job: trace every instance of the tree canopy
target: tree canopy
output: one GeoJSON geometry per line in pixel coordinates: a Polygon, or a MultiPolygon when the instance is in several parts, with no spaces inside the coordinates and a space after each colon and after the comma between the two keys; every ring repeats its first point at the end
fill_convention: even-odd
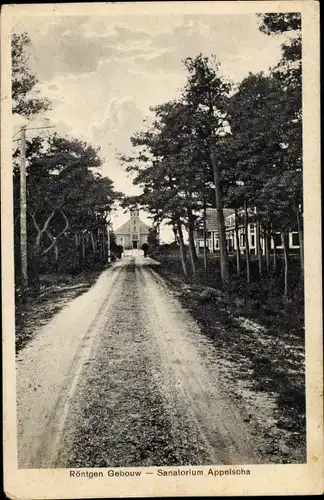
{"type": "Polygon", "coordinates": [[[11,45],[12,57],[12,112],[16,114],[28,117],[35,115],[50,108],[50,101],[46,98],[40,96],[40,92],[37,86],[39,82],[35,74],[32,73],[28,64],[30,56],[29,49],[31,45],[31,41],[27,33],[25,32],[20,34],[13,33],[11,45]]]}

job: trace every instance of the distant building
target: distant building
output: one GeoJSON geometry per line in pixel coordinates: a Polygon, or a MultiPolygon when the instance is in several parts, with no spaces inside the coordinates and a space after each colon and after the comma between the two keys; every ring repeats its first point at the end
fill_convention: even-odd
{"type": "Polygon", "coordinates": [[[130,219],[120,227],[114,231],[116,238],[116,244],[123,246],[124,250],[137,249],[141,249],[142,245],[148,241],[149,231],[150,227],[140,220],[139,215],[139,209],[130,209],[130,219]]]}
{"type": "MultiPolygon", "coordinates": [[[[219,252],[219,235],[216,209],[208,208],[206,212],[206,245],[210,253],[215,253],[219,252]]],[[[227,248],[229,253],[236,251],[235,224],[235,213],[233,209],[223,209],[225,226],[227,248]]],[[[254,223],[248,223],[248,235],[249,246],[251,254],[256,254],[256,228],[254,223]]],[[[290,250],[299,249],[299,236],[297,231],[290,231],[288,240],[290,250]]],[[[239,244],[239,249],[241,253],[244,253],[245,247],[245,230],[244,225],[241,221],[238,228],[239,244]]],[[[203,253],[204,242],[203,231],[200,230],[195,232],[195,243],[198,253],[203,253]]],[[[281,234],[277,232],[274,236],[276,244],[276,249],[281,250],[282,248],[281,234]]],[[[261,234],[260,238],[262,251],[265,252],[265,241],[261,234]]],[[[274,248],[272,238],[271,240],[271,249],[274,248]]]]}

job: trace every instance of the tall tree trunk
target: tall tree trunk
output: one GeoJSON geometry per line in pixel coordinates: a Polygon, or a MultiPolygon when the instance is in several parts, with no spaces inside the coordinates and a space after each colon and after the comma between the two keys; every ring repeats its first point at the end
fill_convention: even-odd
{"type": "Polygon", "coordinates": [[[82,267],[82,259],[81,240],[81,233],[79,232],[78,231],[75,235],[75,240],[77,255],[76,261],[76,265],[78,265],[79,271],[82,267]]]}
{"type": "Polygon", "coordinates": [[[236,263],[237,275],[240,276],[240,271],[241,273],[240,266],[240,253],[239,234],[238,214],[238,211],[236,207],[235,209],[235,234],[236,254],[236,263]]]}
{"type": "Polygon", "coordinates": [[[248,226],[249,222],[248,217],[247,203],[245,200],[244,205],[244,211],[245,215],[244,219],[245,233],[245,248],[246,268],[246,276],[247,284],[251,283],[250,282],[250,252],[248,236],[248,226]]]}
{"type": "Polygon", "coordinates": [[[105,232],[101,231],[101,249],[103,262],[107,261],[106,260],[105,243],[104,233],[105,232]]]}
{"type": "Polygon", "coordinates": [[[173,225],[172,228],[172,229],[174,236],[174,241],[177,242],[178,240],[177,234],[178,232],[177,225],[173,225]]]}
{"type": "Polygon", "coordinates": [[[86,251],[85,244],[84,232],[82,230],[81,235],[81,250],[82,260],[84,263],[85,255],[86,251]]]}
{"type": "Polygon", "coordinates": [[[265,227],[264,231],[265,247],[265,256],[266,260],[267,274],[271,273],[270,272],[270,251],[271,243],[270,236],[270,232],[268,227],[265,227]]]}
{"type": "MultiPolygon", "coordinates": [[[[186,263],[184,245],[184,241],[182,227],[181,222],[179,219],[177,222],[177,227],[176,227],[179,239],[180,254],[183,271],[185,276],[187,276],[188,275],[186,263]]],[[[174,234],[176,235],[176,233],[174,230],[174,234]]]]}
{"type": "MultiPolygon", "coordinates": [[[[40,261],[41,251],[41,243],[43,234],[47,232],[50,223],[57,209],[54,209],[47,218],[42,228],[40,226],[36,219],[36,212],[30,214],[34,224],[37,234],[34,245],[32,259],[32,268],[34,283],[34,287],[38,292],[40,287],[39,272],[40,261]]],[[[50,250],[56,241],[54,239],[54,243],[49,246],[46,250],[46,252],[50,250]]]]}
{"type": "Polygon", "coordinates": [[[274,235],[272,236],[274,249],[273,254],[273,271],[275,275],[277,271],[277,251],[275,237],[274,235]]]}
{"type": "Polygon", "coordinates": [[[195,275],[196,271],[196,262],[197,258],[194,240],[194,236],[193,231],[194,231],[191,208],[190,210],[188,207],[187,211],[188,215],[188,238],[189,256],[192,270],[192,274],[195,275]]]}
{"type": "Polygon", "coordinates": [[[58,244],[56,241],[54,247],[55,262],[57,265],[59,258],[59,249],[58,244]]]}
{"type": "Polygon", "coordinates": [[[229,267],[227,250],[226,243],[226,238],[224,216],[222,204],[221,192],[220,185],[220,175],[218,162],[216,161],[214,147],[212,143],[211,148],[211,158],[213,170],[213,174],[215,187],[216,209],[217,220],[219,239],[220,254],[220,258],[221,278],[223,283],[228,282],[229,280],[229,267]]]}
{"type": "Polygon", "coordinates": [[[204,268],[206,271],[207,267],[207,240],[206,219],[206,201],[204,196],[203,218],[203,233],[204,247],[204,251],[203,255],[204,257],[204,268]]]}
{"type": "Polygon", "coordinates": [[[261,278],[262,276],[262,251],[260,237],[260,222],[258,219],[256,222],[256,247],[258,260],[258,264],[259,274],[261,278]]]}
{"type": "Polygon", "coordinates": [[[51,242],[50,248],[52,247],[52,243],[53,245],[55,260],[55,264],[57,264],[59,259],[59,248],[57,238],[53,237],[53,236],[49,230],[46,233],[51,242]]]}
{"type": "Polygon", "coordinates": [[[284,271],[284,298],[287,299],[288,297],[288,281],[289,261],[288,249],[287,238],[287,234],[286,230],[281,232],[281,237],[283,249],[284,257],[284,262],[285,266],[284,271]]]}
{"type": "Polygon", "coordinates": [[[92,230],[90,233],[91,243],[94,257],[95,255],[96,257],[96,244],[94,236],[92,230]]]}
{"type": "Polygon", "coordinates": [[[31,257],[31,269],[32,273],[31,286],[34,292],[38,293],[40,289],[40,265],[41,243],[42,235],[41,231],[38,231],[33,247],[33,251],[31,257]]]}
{"type": "Polygon", "coordinates": [[[304,272],[304,246],[303,231],[301,219],[298,205],[296,202],[296,211],[297,225],[299,238],[300,254],[300,261],[301,275],[303,278],[304,272]]]}
{"type": "Polygon", "coordinates": [[[188,244],[189,250],[189,256],[192,270],[192,274],[195,275],[196,271],[196,265],[195,258],[194,256],[192,243],[190,242],[190,238],[189,241],[189,246],[188,244]]]}
{"type": "Polygon", "coordinates": [[[196,262],[198,259],[195,245],[194,236],[194,221],[191,207],[187,209],[188,217],[188,227],[189,245],[190,249],[191,247],[193,257],[196,262]]]}

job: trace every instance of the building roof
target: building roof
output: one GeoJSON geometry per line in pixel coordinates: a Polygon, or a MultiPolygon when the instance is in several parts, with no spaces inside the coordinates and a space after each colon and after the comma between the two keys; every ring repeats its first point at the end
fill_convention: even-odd
{"type": "MultiPolygon", "coordinates": [[[[128,221],[114,231],[115,236],[116,235],[129,235],[131,232],[131,220],[129,219],[128,221]]],[[[149,234],[149,226],[140,220],[139,221],[139,226],[140,234],[149,234]]]]}
{"type": "MultiPolygon", "coordinates": [[[[217,217],[217,213],[216,209],[212,208],[207,208],[206,211],[206,228],[207,232],[217,231],[218,230],[217,217]]],[[[224,219],[235,213],[234,209],[230,209],[224,208],[223,211],[224,215],[224,219]]]]}

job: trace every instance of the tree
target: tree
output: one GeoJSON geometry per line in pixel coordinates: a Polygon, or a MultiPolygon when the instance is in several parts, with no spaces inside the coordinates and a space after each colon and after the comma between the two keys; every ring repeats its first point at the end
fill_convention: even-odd
{"type": "Polygon", "coordinates": [[[289,90],[295,94],[295,98],[296,112],[300,111],[301,105],[301,83],[302,61],[301,19],[301,13],[274,13],[270,14],[259,14],[261,20],[260,31],[267,35],[290,34],[289,38],[281,45],[282,53],[282,57],[278,64],[272,70],[273,74],[282,81],[289,90]]]}
{"type": "Polygon", "coordinates": [[[148,242],[149,246],[153,247],[159,245],[159,234],[158,227],[156,226],[152,226],[154,227],[149,228],[148,242]]]}
{"type": "MultiPolygon", "coordinates": [[[[281,81],[273,76],[255,75],[250,74],[247,78],[242,81],[237,92],[231,97],[228,114],[231,126],[232,137],[230,145],[235,163],[233,170],[237,185],[232,188],[232,194],[233,200],[238,200],[243,197],[243,207],[249,206],[252,211],[250,215],[251,221],[256,223],[257,230],[256,239],[258,250],[259,269],[261,275],[262,269],[262,260],[260,248],[260,225],[268,236],[277,231],[284,233],[285,269],[285,295],[287,295],[288,279],[288,255],[287,234],[295,225],[294,211],[296,194],[300,192],[302,185],[300,161],[295,153],[295,144],[300,138],[295,125],[291,120],[291,113],[287,99],[286,91],[281,81]]],[[[246,220],[248,215],[246,210],[246,220]]]]}
{"type": "MultiPolygon", "coordinates": [[[[28,50],[31,44],[29,36],[25,32],[21,34],[13,33],[11,41],[12,65],[12,110],[13,114],[29,117],[49,109],[50,105],[48,99],[40,97],[40,93],[37,87],[38,81],[35,75],[31,72],[28,64],[29,56],[28,50]]],[[[23,197],[20,213],[21,227],[20,242],[21,246],[19,256],[25,264],[27,261],[27,248],[26,231],[27,223],[26,219],[25,200],[23,197]]],[[[25,290],[27,283],[27,279],[25,265],[23,263],[23,287],[25,290]]],[[[23,169],[22,174],[21,185],[22,193],[25,194],[25,174],[23,169]]],[[[25,147],[25,135],[22,129],[21,142],[21,150],[24,151],[25,147]]],[[[25,296],[26,289],[23,293],[25,296]]]]}
{"type": "MultiPolygon", "coordinates": [[[[30,258],[30,265],[36,288],[39,284],[38,276],[40,263],[53,251],[57,262],[62,238],[73,237],[80,256],[80,263],[85,259],[86,235],[95,259],[98,251],[104,253],[103,241],[106,224],[106,216],[116,199],[120,197],[120,193],[115,192],[112,181],[108,178],[104,178],[96,171],[101,165],[101,159],[98,150],[81,141],[60,137],[55,133],[46,143],[35,139],[29,143],[28,153],[27,188],[30,258]]],[[[15,181],[15,187],[19,179],[16,174],[15,181]]],[[[19,193],[16,187],[15,194],[19,193]]]]}
{"type": "Polygon", "coordinates": [[[223,133],[227,123],[226,116],[226,103],[230,89],[230,85],[223,80],[219,73],[219,65],[214,57],[212,58],[214,65],[209,65],[209,59],[201,54],[194,58],[186,58],[185,65],[189,74],[185,91],[185,97],[188,104],[194,111],[199,112],[199,127],[205,131],[207,137],[208,149],[212,166],[215,190],[217,217],[219,231],[220,253],[221,277],[224,283],[229,280],[229,268],[226,241],[224,218],[221,188],[221,166],[218,159],[216,150],[218,142],[223,133]]]}
{"type": "Polygon", "coordinates": [[[143,204],[155,217],[155,223],[166,219],[177,228],[180,246],[184,251],[182,227],[184,224],[188,232],[189,242],[189,256],[193,275],[195,274],[197,258],[194,241],[194,233],[196,217],[195,211],[202,207],[202,198],[201,193],[205,175],[203,171],[204,163],[194,127],[194,117],[189,106],[179,101],[174,101],[152,108],[156,115],[156,119],[151,129],[137,134],[132,139],[133,147],[139,151],[134,158],[123,159],[128,165],[128,170],[136,173],[134,183],[143,187],[143,193],[136,201],[143,204]]]}
{"type": "Polygon", "coordinates": [[[37,88],[38,80],[36,76],[31,71],[28,64],[29,58],[28,50],[31,45],[31,41],[27,33],[26,32],[19,34],[13,33],[11,42],[12,60],[12,113],[28,117],[50,109],[50,104],[49,100],[40,96],[40,92],[37,88]]]}
{"type": "MultiPolygon", "coordinates": [[[[214,204],[211,198],[211,184],[215,182],[216,205],[218,210],[220,227],[222,227],[223,241],[221,256],[221,270],[224,283],[228,278],[228,266],[222,205],[221,201],[223,186],[220,178],[220,155],[215,153],[215,144],[219,145],[224,125],[225,95],[229,88],[217,75],[217,69],[209,68],[207,59],[200,56],[194,60],[188,59],[184,62],[189,73],[187,85],[180,99],[151,108],[157,118],[150,129],[135,135],[132,139],[133,146],[139,150],[135,157],[124,159],[128,165],[128,170],[136,173],[134,183],[143,187],[143,193],[137,200],[145,205],[148,210],[155,215],[157,223],[166,218],[176,231],[180,247],[180,254],[184,258],[183,226],[188,230],[188,251],[192,274],[195,275],[197,258],[194,237],[199,211],[205,213],[206,206],[214,204]]],[[[186,265],[183,259],[183,269],[186,274],[186,265]]]]}
{"type": "Polygon", "coordinates": [[[285,142],[287,146],[285,161],[295,166],[295,171],[299,173],[300,180],[296,178],[299,176],[293,176],[293,185],[289,184],[290,190],[294,189],[294,211],[299,234],[301,273],[303,274],[304,264],[303,223],[303,210],[302,173],[302,38],[301,13],[278,13],[276,14],[263,14],[259,16],[261,19],[260,30],[267,35],[273,35],[287,33],[291,36],[281,45],[282,51],[282,57],[277,66],[272,69],[273,76],[280,81],[285,92],[285,99],[284,103],[286,112],[286,122],[287,126],[286,131],[285,142]]]}

